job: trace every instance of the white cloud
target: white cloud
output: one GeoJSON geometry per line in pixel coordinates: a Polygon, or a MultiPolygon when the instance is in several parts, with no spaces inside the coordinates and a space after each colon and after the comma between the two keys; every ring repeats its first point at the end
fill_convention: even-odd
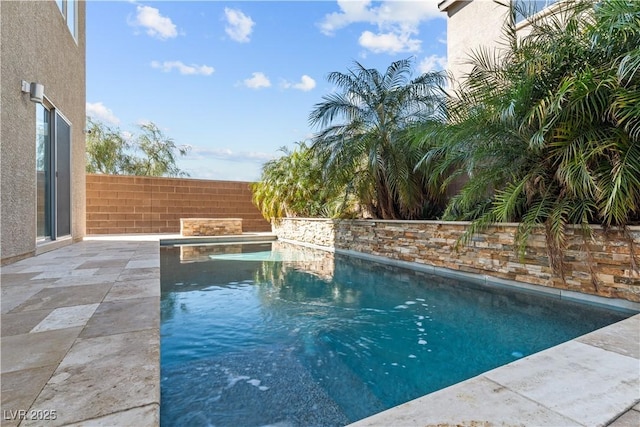
{"type": "MultiPolygon", "coordinates": [[[[142,119],[138,119],[135,123],[136,126],[144,126],[149,125],[154,123],[150,120],[145,118],[140,118],[142,119]]],[[[164,130],[166,130],[165,128],[164,130]]]]}
{"type": "Polygon", "coordinates": [[[435,18],[444,18],[443,14],[438,10],[437,1],[401,1],[389,0],[383,1],[374,6],[371,0],[356,1],[352,0],[337,0],[340,11],[327,14],[319,24],[320,29],[324,34],[331,35],[336,31],[353,23],[369,23],[377,26],[381,30],[388,30],[394,27],[408,31],[415,31],[420,23],[435,18]]]}
{"type": "Polygon", "coordinates": [[[392,32],[377,34],[375,34],[369,31],[364,31],[359,38],[359,44],[363,47],[375,53],[388,53],[393,54],[403,52],[415,52],[420,50],[421,42],[420,40],[410,38],[410,34],[406,33],[396,33],[392,32]]]}
{"type": "Polygon", "coordinates": [[[422,22],[437,18],[441,19],[445,19],[446,15],[440,12],[437,5],[439,1],[427,1],[422,0],[418,1],[384,1],[377,10],[377,24],[382,29],[397,26],[406,31],[415,31],[422,22]]]}
{"type": "Polygon", "coordinates": [[[205,159],[218,159],[239,162],[247,162],[260,163],[260,164],[273,159],[273,155],[268,153],[251,151],[243,151],[237,152],[227,148],[212,148],[196,147],[194,146],[185,157],[187,159],[196,159],[200,160],[205,159]]]}
{"type": "Polygon", "coordinates": [[[158,9],[148,6],[144,6],[138,5],[136,9],[137,13],[135,20],[132,24],[136,26],[145,27],[147,35],[164,40],[176,37],[178,34],[176,26],[169,18],[161,15],[158,9]]]}
{"type": "Polygon", "coordinates": [[[418,65],[418,69],[420,73],[425,73],[433,71],[438,71],[443,70],[447,68],[447,58],[444,56],[430,55],[432,56],[425,57],[418,65]]]}
{"type": "Polygon", "coordinates": [[[359,40],[361,46],[376,53],[414,52],[420,49],[420,41],[410,37],[417,35],[419,26],[424,21],[437,18],[444,18],[443,14],[439,12],[436,1],[400,1],[388,0],[373,4],[371,0],[354,1],[350,0],[338,0],[339,12],[327,14],[319,24],[321,32],[327,35],[332,35],[338,30],[354,23],[368,23],[377,27],[377,34],[371,31],[364,31],[359,40]]]}
{"type": "Polygon", "coordinates": [[[249,37],[253,30],[255,23],[250,17],[245,15],[242,11],[234,9],[224,8],[225,16],[227,23],[225,31],[232,39],[238,42],[245,43],[250,41],[249,37]]]}
{"type": "Polygon", "coordinates": [[[266,88],[271,86],[271,82],[265,74],[261,72],[252,72],[252,77],[244,80],[244,86],[254,89],[266,88]]]}
{"type": "Polygon", "coordinates": [[[135,136],[132,132],[128,131],[121,131],[120,134],[126,142],[133,142],[135,136]]]}
{"type": "Polygon", "coordinates": [[[86,115],[90,117],[99,121],[104,122],[108,124],[117,125],[120,123],[120,119],[113,114],[112,110],[108,108],[101,102],[92,103],[86,102],[86,115]]]}
{"type": "Polygon", "coordinates": [[[188,65],[185,64],[180,61],[165,61],[161,63],[158,61],[152,61],[150,65],[154,68],[160,69],[165,72],[169,72],[173,69],[177,69],[181,74],[186,75],[211,75],[215,71],[214,68],[206,65],[198,65],[194,64],[188,65]]]}
{"type": "Polygon", "coordinates": [[[281,85],[285,88],[291,88],[303,91],[309,91],[315,88],[316,82],[314,79],[307,75],[302,75],[300,82],[296,83],[291,83],[286,81],[281,85]]]}
{"type": "Polygon", "coordinates": [[[349,25],[356,22],[366,22],[373,23],[376,21],[375,16],[375,11],[370,8],[371,0],[358,1],[338,0],[337,2],[341,11],[331,13],[325,16],[323,21],[319,25],[322,32],[327,35],[331,35],[336,31],[349,25]]]}
{"type": "Polygon", "coordinates": [[[232,162],[227,162],[223,160],[206,160],[207,166],[189,166],[188,163],[181,159],[181,168],[190,174],[191,178],[211,180],[217,180],[243,182],[255,182],[260,180],[261,172],[261,164],[256,163],[250,164],[244,164],[240,168],[232,162]]]}

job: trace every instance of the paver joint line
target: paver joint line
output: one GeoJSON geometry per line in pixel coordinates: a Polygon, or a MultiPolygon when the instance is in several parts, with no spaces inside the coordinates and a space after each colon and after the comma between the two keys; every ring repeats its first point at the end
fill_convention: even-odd
{"type": "Polygon", "coordinates": [[[526,395],[521,393],[515,389],[511,388],[507,385],[502,384],[488,377],[483,374],[479,376],[495,384],[497,388],[503,388],[509,391],[518,395],[522,398],[536,405],[538,405],[555,414],[559,417],[567,418],[574,422],[576,426],[580,426],[589,427],[581,423],[565,414],[560,413],[541,402],[535,400],[526,395]]]}
{"type": "Polygon", "coordinates": [[[75,424],[81,422],[86,422],[100,419],[102,418],[111,416],[128,412],[129,411],[137,409],[141,409],[152,406],[158,406],[159,411],[159,402],[152,402],[135,406],[109,413],[104,415],[87,418],[77,422],[72,423],[75,424]]]}

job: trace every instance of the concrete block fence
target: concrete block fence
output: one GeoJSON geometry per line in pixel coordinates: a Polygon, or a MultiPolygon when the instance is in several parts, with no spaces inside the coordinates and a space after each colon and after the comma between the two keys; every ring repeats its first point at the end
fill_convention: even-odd
{"type": "Polygon", "coordinates": [[[180,233],[180,218],[241,218],[244,232],[271,231],[271,227],[251,201],[252,195],[248,182],[217,181],[191,179],[87,174],[86,179],[86,234],[180,233]]]}
{"type": "Polygon", "coordinates": [[[586,242],[578,228],[569,228],[567,249],[564,254],[565,274],[564,280],[552,272],[546,251],[544,229],[535,230],[531,235],[523,258],[518,255],[514,247],[514,236],[519,224],[497,224],[475,236],[470,244],[461,246],[456,251],[456,242],[469,225],[467,222],[355,220],[339,220],[288,218],[272,225],[279,239],[380,256],[402,261],[414,262],[469,273],[479,274],[501,279],[612,298],[618,298],[640,303],[640,272],[633,268],[632,247],[635,253],[635,261],[640,260],[640,227],[630,227],[629,236],[617,229],[605,230],[595,225],[591,239],[586,242]],[[593,277],[597,282],[594,286],[593,277]]]}

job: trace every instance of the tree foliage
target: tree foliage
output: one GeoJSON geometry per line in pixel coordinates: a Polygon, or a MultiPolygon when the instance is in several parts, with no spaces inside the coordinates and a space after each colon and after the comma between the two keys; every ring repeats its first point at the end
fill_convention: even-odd
{"type": "Polygon", "coordinates": [[[265,163],[260,181],[252,184],[253,198],[254,203],[260,210],[265,218],[271,221],[284,217],[323,217],[343,216],[353,208],[352,204],[344,192],[339,183],[328,183],[324,180],[320,163],[310,148],[303,142],[298,142],[293,152],[285,147],[281,148],[283,156],[265,163]]]}
{"type": "Polygon", "coordinates": [[[369,69],[357,62],[346,73],[334,72],[329,74],[328,81],[337,87],[337,91],[323,97],[323,101],[315,105],[309,116],[310,123],[321,129],[314,137],[312,147],[322,165],[326,182],[346,183],[346,188],[372,216],[385,219],[412,219],[434,217],[443,206],[443,197],[438,186],[429,186],[427,176],[414,167],[424,152],[408,137],[408,129],[428,121],[441,119],[444,76],[439,73],[427,73],[411,79],[413,60],[406,59],[393,62],[384,73],[374,69],[369,69]]]}
{"type": "Polygon", "coordinates": [[[86,147],[87,158],[86,169],[87,173],[95,173],[119,175],[166,176],[176,177],[189,175],[176,165],[177,157],[184,155],[188,152],[189,147],[176,145],[173,139],[168,137],[152,122],[139,125],[140,134],[125,138],[119,128],[112,128],[88,117],[86,147]]]}
{"type": "Polygon", "coordinates": [[[475,50],[470,59],[473,69],[461,84],[448,105],[449,125],[423,133],[439,142],[423,158],[420,164],[429,166],[438,176],[452,169],[469,177],[466,184],[449,205],[445,214],[445,219],[475,219],[467,238],[484,225],[498,221],[520,221],[518,241],[522,248],[533,226],[545,227],[552,265],[561,270],[559,254],[566,245],[567,224],[581,224],[587,236],[590,223],[624,226],[640,219],[640,2],[619,0],[587,1],[576,0],[559,3],[557,12],[532,21],[530,35],[517,35],[513,19],[505,25],[505,44],[497,50],[482,48],[475,50]]]}

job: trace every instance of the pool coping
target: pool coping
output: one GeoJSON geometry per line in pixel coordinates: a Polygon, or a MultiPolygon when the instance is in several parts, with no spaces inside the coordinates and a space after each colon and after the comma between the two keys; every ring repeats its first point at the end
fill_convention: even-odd
{"type": "Polygon", "coordinates": [[[472,378],[418,398],[351,424],[350,427],[369,427],[385,425],[402,426],[473,426],[514,425],[537,426],[547,425],[560,426],[618,426],[637,425],[640,420],[640,394],[639,353],[637,337],[640,330],[640,314],[622,321],[484,373],[472,378]],[[628,340],[621,339],[620,332],[627,334],[628,340]]]}
{"type": "MultiPolygon", "coordinates": [[[[622,321],[486,372],[477,376],[350,424],[349,427],[403,426],[471,426],[516,425],[537,426],[546,425],[615,426],[640,425],[640,313],[622,321]]],[[[287,239],[278,239],[284,242],[331,252],[370,261],[473,282],[482,285],[513,289],[547,296],[634,312],[640,312],[640,304],[625,300],[607,298],[459,271],[412,262],[402,261],[355,251],[316,245],[287,239]]]]}
{"type": "Polygon", "coordinates": [[[266,232],[262,233],[256,232],[258,233],[244,233],[240,235],[200,236],[191,236],[187,237],[178,235],[174,236],[168,236],[160,238],[159,242],[160,246],[185,245],[217,244],[232,243],[243,243],[266,242],[276,241],[277,237],[275,234],[266,232]]]}

